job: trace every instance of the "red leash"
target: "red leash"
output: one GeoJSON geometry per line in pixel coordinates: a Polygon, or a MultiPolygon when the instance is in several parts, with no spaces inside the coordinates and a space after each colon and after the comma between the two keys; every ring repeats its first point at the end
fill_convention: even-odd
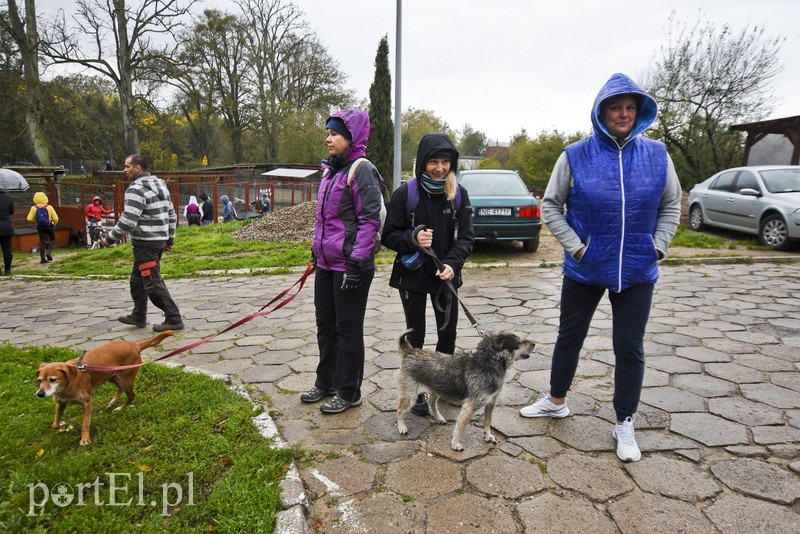
{"type": "Polygon", "coordinates": [[[257,317],[267,315],[274,311],[279,309],[286,305],[293,300],[302,289],[307,279],[315,270],[315,264],[309,263],[303,275],[291,286],[285,289],[256,312],[236,322],[222,330],[204,339],[189,344],[174,350],[163,356],[151,361],[138,364],[119,366],[97,366],[81,364],[82,356],[78,359],[77,366],[81,371],[92,371],[107,372],[137,368],[151,363],[166,359],[189,350],[205,343],[220,335],[236,328],[248,322],[257,317]],[[292,288],[299,284],[298,289],[291,295],[277,304],[272,310],[263,311],[289,293],[292,288]]]}

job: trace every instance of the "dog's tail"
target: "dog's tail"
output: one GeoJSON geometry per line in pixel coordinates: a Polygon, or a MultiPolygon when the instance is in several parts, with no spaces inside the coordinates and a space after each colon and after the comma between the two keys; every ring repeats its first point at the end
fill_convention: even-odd
{"type": "Polygon", "coordinates": [[[398,341],[401,356],[403,356],[410,352],[414,350],[414,348],[408,340],[408,336],[414,329],[408,329],[401,335],[398,341]]]}
{"type": "Polygon", "coordinates": [[[167,330],[148,340],[141,341],[136,343],[140,350],[157,345],[167,337],[172,336],[176,333],[171,330],[167,330]]]}

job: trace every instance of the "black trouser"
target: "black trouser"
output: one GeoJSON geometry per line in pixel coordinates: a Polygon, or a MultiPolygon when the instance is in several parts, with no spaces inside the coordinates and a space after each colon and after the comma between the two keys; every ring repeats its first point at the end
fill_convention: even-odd
{"type": "Polygon", "coordinates": [[[41,228],[37,227],[37,229],[39,240],[39,249],[41,258],[44,259],[45,255],[49,255],[54,248],[56,238],[54,226],[51,225],[49,228],[41,228]]]}
{"type": "Polygon", "coordinates": [[[133,316],[138,320],[146,321],[148,299],[165,314],[165,322],[174,324],[182,322],[180,311],[171,297],[164,281],[160,274],[160,260],[164,249],[133,245],[134,262],[130,280],[130,290],[134,305],[133,316]]]}
{"type": "MultiPolygon", "coordinates": [[[[630,287],[618,293],[608,291],[612,314],[612,343],[615,356],[614,389],[613,405],[619,422],[634,416],[637,411],[643,384],[645,365],[644,338],[651,308],[654,289],[654,284],[644,284],[630,287]]],[[[606,290],[601,287],[584,284],[564,276],[561,291],[559,329],[553,352],[549,394],[556,398],[565,397],[572,384],[578,366],[580,353],[589,330],[593,316],[606,290]]]]}
{"type": "MultiPolygon", "coordinates": [[[[446,293],[450,291],[447,287],[442,286],[442,291],[437,294],[430,294],[436,322],[438,338],[436,346],[436,351],[452,355],[455,351],[459,305],[459,301],[454,294],[449,301],[449,320],[443,330],[440,329],[445,322],[447,302],[446,293]],[[436,300],[440,301],[438,307],[436,300]]],[[[414,330],[408,336],[409,343],[416,348],[423,348],[426,331],[426,306],[428,297],[428,293],[419,293],[406,290],[400,290],[401,301],[403,305],[407,328],[414,330]]]]}
{"type": "Polygon", "coordinates": [[[360,388],[363,378],[365,353],[364,342],[364,320],[369,290],[375,271],[367,271],[362,274],[362,284],[359,288],[345,291],[340,290],[344,273],[322,269],[317,267],[315,277],[314,299],[320,360],[316,372],[317,376],[315,386],[326,391],[332,388],[337,389],[340,397],[352,403],[362,397],[360,388]]]}
{"type": "Polygon", "coordinates": [[[12,239],[13,235],[9,235],[5,236],[0,236],[0,245],[2,249],[3,258],[5,271],[10,271],[12,262],[12,239]]]}

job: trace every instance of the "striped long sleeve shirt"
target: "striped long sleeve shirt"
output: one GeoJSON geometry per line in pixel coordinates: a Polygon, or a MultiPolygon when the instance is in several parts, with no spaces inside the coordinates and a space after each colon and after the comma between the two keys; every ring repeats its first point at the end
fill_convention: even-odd
{"type": "Polygon", "coordinates": [[[124,210],[115,226],[109,233],[110,240],[115,241],[129,234],[134,245],[136,241],[146,242],[151,246],[159,242],[165,243],[166,247],[174,242],[177,219],[166,183],[161,179],[148,173],[144,173],[137,176],[125,192],[124,201],[124,210]]]}

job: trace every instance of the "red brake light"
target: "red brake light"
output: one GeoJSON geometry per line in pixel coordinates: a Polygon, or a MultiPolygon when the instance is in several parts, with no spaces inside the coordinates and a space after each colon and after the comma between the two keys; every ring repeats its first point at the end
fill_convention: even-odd
{"type": "Polygon", "coordinates": [[[537,204],[537,206],[533,206],[521,207],[519,210],[519,218],[540,218],[540,208],[537,204]]]}

